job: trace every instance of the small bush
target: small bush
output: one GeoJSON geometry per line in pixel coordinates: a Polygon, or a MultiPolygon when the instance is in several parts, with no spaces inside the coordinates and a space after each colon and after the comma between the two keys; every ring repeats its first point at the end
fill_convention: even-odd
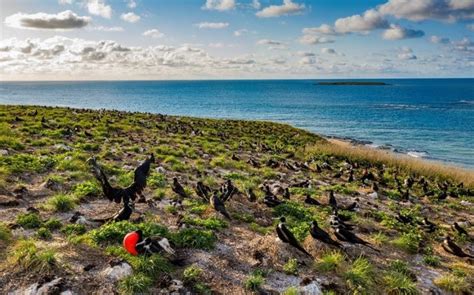
{"type": "Polygon", "coordinates": [[[62,223],[59,219],[55,218],[51,218],[44,222],[43,226],[48,229],[52,231],[55,230],[60,229],[62,227],[62,223]]]}
{"type": "Polygon", "coordinates": [[[191,265],[184,270],[183,274],[183,278],[185,283],[193,283],[198,282],[198,281],[202,275],[203,271],[201,268],[196,265],[191,265]]]}
{"type": "Polygon", "coordinates": [[[147,293],[148,289],[152,286],[153,280],[149,277],[141,273],[137,273],[127,277],[119,282],[119,289],[122,293],[127,294],[143,294],[147,293]]]}
{"type": "Polygon", "coordinates": [[[12,259],[13,259],[14,263],[24,270],[30,271],[47,272],[53,269],[57,262],[56,258],[56,254],[53,250],[49,249],[42,250],[38,249],[34,241],[30,240],[23,240],[18,242],[16,246],[14,247],[12,259]]]}
{"type": "Polygon", "coordinates": [[[265,282],[265,278],[262,275],[258,274],[253,274],[247,278],[244,283],[244,285],[245,289],[253,291],[258,291],[265,282]]]}
{"type": "Polygon", "coordinates": [[[403,234],[399,237],[392,241],[392,244],[408,253],[413,254],[417,253],[419,248],[419,244],[420,244],[422,238],[420,234],[412,231],[412,232],[405,233],[403,234]]]}
{"type": "Polygon", "coordinates": [[[374,273],[373,268],[369,261],[365,258],[360,257],[356,259],[345,273],[344,275],[350,288],[353,290],[361,288],[364,289],[369,289],[373,285],[374,279],[374,273]]]}
{"type": "Polygon", "coordinates": [[[48,198],[47,204],[53,211],[58,212],[67,212],[73,209],[76,205],[74,200],[71,196],[62,194],[57,194],[59,195],[54,196],[49,199],[48,198]]]}
{"type": "Polygon", "coordinates": [[[291,257],[285,265],[283,265],[283,269],[285,273],[292,275],[297,275],[298,271],[298,264],[297,259],[292,258],[291,257]]]}
{"type": "Polygon", "coordinates": [[[151,173],[147,179],[147,181],[148,185],[152,188],[163,188],[167,186],[166,176],[160,173],[151,173]]]}
{"type": "Polygon", "coordinates": [[[212,230],[216,230],[221,229],[228,227],[228,223],[225,221],[217,217],[212,217],[204,219],[200,218],[192,218],[188,216],[186,216],[183,220],[186,224],[204,227],[204,228],[212,230]]]}
{"type": "Polygon", "coordinates": [[[344,256],[341,252],[337,251],[333,251],[331,252],[321,257],[321,258],[316,264],[316,269],[323,272],[328,272],[333,271],[340,267],[344,262],[344,256]]]}
{"type": "Polygon", "coordinates": [[[80,199],[91,196],[96,196],[100,195],[101,191],[101,189],[99,185],[95,182],[90,181],[86,181],[75,186],[74,191],[74,195],[79,199],[80,199]]]}
{"type": "Polygon", "coordinates": [[[423,261],[424,263],[433,267],[436,267],[440,265],[440,258],[438,256],[432,255],[427,255],[423,256],[423,261]]]}
{"type": "Polygon", "coordinates": [[[87,229],[86,228],[83,224],[68,224],[61,230],[66,236],[77,235],[81,235],[85,233],[86,233],[87,229]]]}
{"type": "Polygon", "coordinates": [[[0,223],[0,241],[4,241],[7,242],[11,240],[12,236],[10,229],[8,228],[6,224],[2,223],[0,223]]]}
{"type": "Polygon", "coordinates": [[[186,247],[209,250],[214,248],[214,245],[217,239],[213,232],[209,230],[201,230],[194,228],[185,228],[176,233],[172,234],[171,238],[177,247],[186,247]]]}
{"type": "Polygon", "coordinates": [[[36,233],[36,237],[40,239],[46,240],[50,240],[52,237],[52,235],[49,229],[44,227],[42,227],[38,229],[36,233]]]}
{"type": "Polygon", "coordinates": [[[21,214],[17,216],[17,218],[16,222],[21,226],[26,229],[32,229],[40,227],[42,222],[41,219],[38,214],[34,213],[27,213],[25,214],[21,214]]]}
{"type": "Polygon", "coordinates": [[[88,233],[94,242],[108,244],[121,243],[125,235],[130,232],[140,229],[142,230],[145,236],[151,236],[156,235],[164,237],[169,237],[168,230],[164,227],[158,224],[154,223],[146,222],[138,224],[134,224],[128,221],[120,221],[122,222],[117,222],[105,224],[99,228],[93,230],[88,233]]]}
{"type": "Polygon", "coordinates": [[[414,282],[407,276],[402,273],[395,271],[391,271],[383,276],[384,285],[386,294],[393,295],[413,295],[420,294],[416,287],[416,283],[414,282]]]}
{"type": "Polygon", "coordinates": [[[449,274],[436,278],[434,281],[435,285],[447,291],[453,292],[456,293],[460,293],[460,294],[465,292],[468,293],[472,290],[470,285],[467,281],[465,277],[457,276],[453,274],[449,274]]]}

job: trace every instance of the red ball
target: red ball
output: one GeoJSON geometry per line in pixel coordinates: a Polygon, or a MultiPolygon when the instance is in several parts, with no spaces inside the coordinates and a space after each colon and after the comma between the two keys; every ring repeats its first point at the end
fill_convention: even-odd
{"type": "Polygon", "coordinates": [[[134,231],[135,232],[131,232],[126,235],[123,240],[123,245],[126,250],[131,254],[135,256],[139,254],[138,253],[135,247],[140,238],[138,233],[134,231]]]}

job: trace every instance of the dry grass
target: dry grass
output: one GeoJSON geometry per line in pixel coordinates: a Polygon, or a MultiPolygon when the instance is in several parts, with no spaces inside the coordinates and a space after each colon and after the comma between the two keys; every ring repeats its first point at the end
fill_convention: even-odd
{"type": "Polygon", "coordinates": [[[456,182],[462,182],[469,187],[474,187],[474,171],[425,160],[411,158],[407,156],[396,154],[392,152],[380,150],[362,146],[354,146],[345,142],[337,140],[331,140],[331,142],[321,143],[306,148],[307,154],[325,154],[330,156],[334,156],[347,158],[353,161],[361,161],[370,162],[374,164],[384,164],[388,166],[396,167],[409,173],[414,173],[419,175],[423,175],[441,179],[449,179],[456,182]]]}

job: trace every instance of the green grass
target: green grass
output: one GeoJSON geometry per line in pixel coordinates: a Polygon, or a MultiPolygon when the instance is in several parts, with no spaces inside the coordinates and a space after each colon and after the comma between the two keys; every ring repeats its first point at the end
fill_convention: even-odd
{"type": "Polygon", "coordinates": [[[151,236],[156,235],[164,237],[168,237],[169,235],[168,229],[156,223],[146,222],[141,223],[137,224],[134,224],[128,221],[120,221],[122,222],[117,222],[105,224],[99,228],[93,230],[87,233],[94,242],[101,244],[121,244],[124,236],[128,233],[136,230],[141,229],[145,236],[151,236]]]}
{"type": "Polygon", "coordinates": [[[101,193],[101,189],[98,183],[93,181],[86,181],[76,185],[74,188],[74,195],[80,200],[86,197],[92,197],[99,196],[101,193]]]}
{"type": "Polygon", "coordinates": [[[252,274],[244,281],[244,285],[245,289],[252,291],[258,291],[265,282],[265,277],[260,274],[252,274]]]}
{"type": "Polygon", "coordinates": [[[72,196],[63,194],[59,194],[52,197],[47,200],[47,208],[48,208],[56,212],[67,212],[73,209],[76,205],[75,200],[72,196]]]}
{"type": "Polygon", "coordinates": [[[51,169],[55,166],[55,162],[52,158],[48,157],[42,157],[29,154],[13,154],[15,155],[0,157],[0,167],[5,166],[9,172],[14,173],[22,173],[29,172],[42,173],[47,171],[51,169]]]}
{"type": "Polygon", "coordinates": [[[372,265],[366,258],[360,257],[355,260],[352,263],[344,274],[344,276],[350,289],[354,290],[359,289],[367,290],[372,288],[375,281],[375,276],[374,278],[375,273],[372,265]]]}
{"type": "Polygon", "coordinates": [[[118,287],[121,294],[145,294],[152,285],[153,284],[153,280],[149,277],[141,273],[137,273],[127,277],[120,281],[118,287]]]}
{"type": "Polygon", "coordinates": [[[48,229],[52,231],[59,229],[62,227],[62,223],[59,219],[52,217],[43,223],[43,226],[48,229]]]}
{"type": "Polygon", "coordinates": [[[283,295],[299,295],[299,292],[297,287],[293,286],[290,286],[292,287],[288,287],[285,291],[284,289],[283,295]]]}
{"type": "Polygon", "coordinates": [[[65,226],[64,226],[61,232],[63,232],[66,236],[79,235],[85,234],[87,230],[85,226],[82,224],[69,224],[65,226]]]}
{"type": "Polygon", "coordinates": [[[465,291],[467,295],[472,289],[469,283],[466,279],[465,277],[454,275],[456,274],[447,274],[439,277],[434,280],[435,285],[436,285],[444,290],[455,293],[461,294],[465,291]]]}
{"type": "Polygon", "coordinates": [[[385,294],[394,295],[413,295],[420,294],[416,287],[416,283],[414,282],[407,276],[402,273],[395,271],[391,271],[386,273],[383,277],[384,286],[385,294]]]}
{"type": "Polygon", "coordinates": [[[6,224],[0,222],[0,241],[3,241],[8,242],[12,239],[12,235],[10,230],[6,224]]]}
{"type": "Polygon", "coordinates": [[[49,229],[44,227],[42,227],[38,229],[36,233],[36,237],[43,240],[50,240],[52,239],[52,235],[49,229]]]}
{"type": "Polygon", "coordinates": [[[25,214],[21,214],[17,216],[16,223],[26,229],[32,229],[40,227],[42,223],[42,221],[39,215],[35,213],[27,213],[25,214]]]}
{"type": "Polygon", "coordinates": [[[183,220],[186,224],[198,226],[202,227],[206,229],[215,230],[223,229],[228,227],[228,223],[220,218],[216,217],[211,217],[204,219],[197,217],[198,218],[193,218],[189,216],[185,216],[183,220]]]}
{"type": "Polygon", "coordinates": [[[298,263],[297,259],[293,258],[291,258],[283,265],[283,269],[285,273],[292,275],[297,275],[298,273],[298,263]]]}
{"type": "Polygon", "coordinates": [[[325,272],[335,271],[343,265],[345,258],[345,257],[341,252],[334,250],[329,253],[322,256],[321,259],[316,262],[315,266],[318,271],[325,272]]]}
{"type": "Polygon", "coordinates": [[[198,266],[193,264],[185,269],[183,272],[183,279],[185,283],[194,283],[198,281],[201,277],[203,273],[203,269],[198,266]]]}
{"type": "Polygon", "coordinates": [[[423,258],[423,262],[428,265],[433,267],[437,267],[441,265],[440,258],[438,256],[432,255],[424,255],[423,258]]]}
{"type": "Polygon", "coordinates": [[[13,250],[11,258],[15,264],[23,270],[38,272],[43,273],[52,271],[57,264],[56,252],[51,249],[39,249],[36,245],[34,241],[30,240],[20,240],[15,246],[13,250]]]}
{"type": "Polygon", "coordinates": [[[217,242],[217,238],[211,230],[202,230],[194,228],[185,228],[171,235],[171,239],[177,247],[184,248],[193,248],[209,250],[214,248],[214,244],[217,242]]]}
{"type": "Polygon", "coordinates": [[[404,233],[400,236],[394,240],[392,242],[393,245],[402,250],[408,253],[413,254],[414,254],[418,252],[420,243],[422,239],[422,237],[420,233],[412,231],[413,232],[404,233]]]}

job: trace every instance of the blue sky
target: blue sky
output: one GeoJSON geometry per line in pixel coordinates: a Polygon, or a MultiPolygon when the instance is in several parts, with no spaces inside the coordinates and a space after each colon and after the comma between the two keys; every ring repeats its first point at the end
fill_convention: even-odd
{"type": "Polygon", "coordinates": [[[367,0],[361,1],[339,0],[130,0],[48,0],[44,1],[2,0],[0,16],[0,80],[113,79],[188,79],[374,77],[472,77],[474,72],[474,0],[367,0]]]}

